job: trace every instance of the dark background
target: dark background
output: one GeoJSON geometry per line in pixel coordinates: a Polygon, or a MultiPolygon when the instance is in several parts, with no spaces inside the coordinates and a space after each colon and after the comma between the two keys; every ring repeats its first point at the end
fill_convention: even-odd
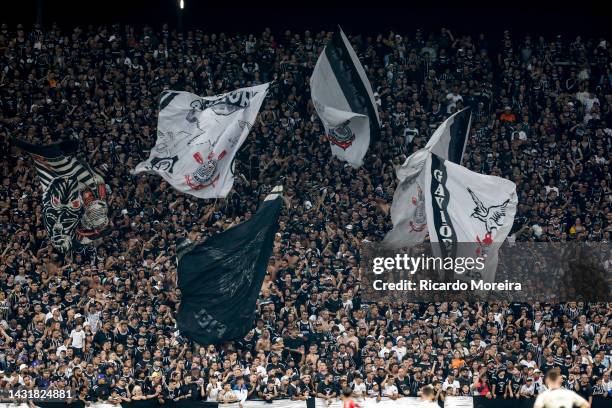
{"type": "Polygon", "coordinates": [[[248,2],[225,0],[185,0],[185,9],[179,14],[178,0],[80,0],[4,0],[0,11],[0,21],[13,25],[19,22],[29,27],[41,17],[45,27],[55,21],[63,26],[116,23],[129,23],[136,26],[150,24],[157,28],[165,21],[175,28],[182,23],[183,29],[198,28],[208,32],[226,32],[259,33],[267,26],[277,33],[289,29],[299,32],[307,28],[333,30],[339,23],[346,32],[375,33],[393,31],[412,34],[420,27],[427,33],[433,31],[438,32],[443,26],[458,34],[486,32],[493,39],[502,35],[503,29],[510,29],[515,38],[531,32],[548,36],[562,34],[572,38],[579,34],[585,37],[597,37],[608,36],[612,19],[604,2],[575,1],[571,4],[564,5],[560,0],[553,2],[492,0],[486,3],[471,2],[463,0],[448,2],[429,0],[395,2],[374,0],[367,2],[329,0],[325,2],[305,0],[272,1],[252,0],[248,2]],[[42,14],[37,11],[42,4],[42,14]]]}

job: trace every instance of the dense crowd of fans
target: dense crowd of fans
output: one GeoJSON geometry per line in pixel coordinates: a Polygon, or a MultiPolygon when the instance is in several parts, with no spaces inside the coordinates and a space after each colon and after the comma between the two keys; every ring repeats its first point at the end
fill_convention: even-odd
{"type": "Polygon", "coordinates": [[[424,384],[433,384],[441,400],[447,395],[478,395],[493,398],[526,398],[543,391],[543,373],[560,369],[566,385],[586,397],[612,395],[612,308],[609,303],[367,303],[360,300],[360,247],[364,241],[379,241],[390,228],[389,210],[396,184],[395,169],[410,153],[423,146],[442,119],[465,106],[472,106],[473,118],[465,165],[474,170],[515,180],[520,202],[512,235],[517,241],[609,241],[612,223],[609,162],[612,137],[611,46],[606,39],[515,37],[506,31],[500,44],[486,36],[459,35],[448,30],[350,37],[372,84],[383,124],[382,138],[371,146],[363,167],[356,170],[333,158],[309,96],[309,77],[329,33],[293,32],[239,35],[118,26],[63,29],[1,25],[0,30],[0,375],[0,388],[72,389],[85,401],[206,399],[220,402],[317,396],[331,400],[347,385],[359,396],[388,397],[415,396],[424,384]],[[243,340],[218,346],[192,344],[175,330],[175,314],[181,293],[176,289],[175,242],[182,236],[200,240],[247,219],[281,177],[288,193],[274,252],[258,305],[258,320],[243,340]],[[179,194],[157,176],[132,176],[131,172],[155,143],[158,95],[166,88],[211,95],[271,80],[275,83],[237,160],[235,189],[227,198],[212,202],[179,194]],[[79,139],[84,159],[103,174],[110,190],[108,201],[112,232],[95,245],[80,247],[70,256],[61,257],[50,247],[41,219],[41,189],[29,158],[10,144],[14,136],[40,145],[66,138],[79,139]]]}

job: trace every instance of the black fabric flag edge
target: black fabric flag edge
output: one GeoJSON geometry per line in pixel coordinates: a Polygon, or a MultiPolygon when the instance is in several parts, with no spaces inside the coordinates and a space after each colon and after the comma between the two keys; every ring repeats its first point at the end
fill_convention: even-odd
{"type": "Polygon", "coordinates": [[[324,50],[326,56],[338,83],[352,111],[369,117],[370,135],[372,141],[377,141],[380,137],[380,128],[376,113],[376,107],[372,105],[367,89],[360,76],[342,37],[340,31],[336,31],[327,45],[324,50]]]}
{"type": "Polygon", "coordinates": [[[202,345],[215,344],[243,338],[252,325],[255,318],[256,304],[266,272],[269,259],[272,252],[275,235],[278,229],[278,219],[282,206],[282,187],[277,186],[265,200],[258,211],[251,219],[214,236],[184,252],[178,261],[178,285],[181,291],[181,299],[177,319],[177,326],[181,334],[202,345]]]}

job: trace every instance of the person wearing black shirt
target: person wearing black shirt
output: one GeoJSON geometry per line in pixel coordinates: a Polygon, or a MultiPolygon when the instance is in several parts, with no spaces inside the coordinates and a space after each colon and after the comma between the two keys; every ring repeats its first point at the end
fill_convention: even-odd
{"type": "Polygon", "coordinates": [[[180,393],[186,399],[194,400],[192,401],[200,400],[201,395],[200,388],[197,383],[192,381],[191,375],[187,375],[184,379],[184,384],[181,386],[180,393]]]}
{"type": "Polygon", "coordinates": [[[109,342],[113,343],[114,336],[111,330],[111,326],[110,322],[105,322],[100,330],[95,335],[93,340],[95,346],[99,349],[101,349],[104,343],[109,342]]]}
{"type": "MultiPolygon", "coordinates": [[[[289,336],[284,338],[284,342],[285,348],[283,353],[285,357],[289,357],[298,362],[301,362],[304,356],[305,343],[303,339],[303,334],[299,332],[298,327],[293,327],[289,332],[289,336]]],[[[287,358],[283,359],[287,361],[287,358]]]]}
{"type": "Polygon", "coordinates": [[[333,374],[327,374],[324,380],[318,385],[317,390],[317,397],[326,399],[328,401],[338,396],[338,388],[336,384],[333,380],[333,374]]]}
{"type": "Polygon", "coordinates": [[[277,398],[278,396],[278,392],[273,379],[270,378],[267,384],[263,384],[260,386],[259,393],[258,393],[260,398],[261,398],[267,402],[272,402],[272,400],[277,398]]]}
{"type": "Polygon", "coordinates": [[[580,380],[576,383],[575,387],[575,391],[582,397],[590,403],[592,402],[592,396],[593,390],[589,382],[589,378],[588,378],[587,374],[582,374],[580,380]]]}
{"type": "Polygon", "coordinates": [[[505,398],[507,394],[506,392],[508,384],[508,380],[506,376],[506,372],[504,370],[500,370],[497,374],[493,379],[493,391],[492,393],[495,398],[505,398]]]}
{"type": "Polygon", "coordinates": [[[325,302],[325,307],[333,314],[334,314],[343,307],[343,303],[339,296],[339,292],[337,289],[333,289],[331,297],[325,302]]]}
{"type": "Polygon", "coordinates": [[[101,401],[99,402],[107,401],[111,394],[111,390],[109,384],[107,384],[106,379],[104,375],[99,375],[97,384],[93,386],[91,390],[95,401],[101,401]]]}
{"type": "Polygon", "coordinates": [[[120,379],[112,390],[116,392],[118,396],[125,399],[129,398],[129,393],[127,389],[125,380],[121,379],[120,379]]]}
{"type": "Polygon", "coordinates": [[[467,368],[463,367],[462,369],[461,367],[460,373],[457,379],[461,387],[465,385],[471,386],[472,382],[471,378],[469,376],[469,372],[467,368]]]}
{"type": "Polygon", "coordinates": [[[522,384],[522,380],[520,376],[520,374],[514,374],[509,378],[512,395],[518,398],[520,388],[521,388],[522,384]]]}
{"type": "Polygon", "coordinates": [[[190,396],[186,395],[182,392],[183,388],[180,383],[176,378],[171,379],[169,384],[165,391],[164,395],[166,400],[177,401],[184,399],[190,399],[190,396]]]}
{"type": "Polygon", "coordinates": [[[405,373],[405,369],[401,367],[398,371],[397,377],[395,379],[395,384],[397,388],[400,395],[403,396],[410,396],[410,388],[411,382],[409,377],[405,373]]]}
{"type": "Polygon", "coordinates": [[[413,382],[412,380],[411,387],[411,394],[416,396],[423,386],[427,385],[427,381],[423,376],[420,370],[414,374],[413,382]]]}
{"type": "Polygon", "coordinates": [[[272,353],[271,356],[271,362],[267,364],[266,369],[267,373],[274,369],[277,373],[284,373],[285,369],[285,365],[283,363],[279,362],[279,358],[278,354],[272,353]]]}

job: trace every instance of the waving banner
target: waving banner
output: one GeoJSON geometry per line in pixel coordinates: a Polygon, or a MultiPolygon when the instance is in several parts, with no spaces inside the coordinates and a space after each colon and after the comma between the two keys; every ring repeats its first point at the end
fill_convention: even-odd
{"type": "Polygon", "coordinates": [[[84,161],[77,159],[78,141],[70,140],[44,146],[38,146],[15,138],[14,144],[29,153],[32,157],[43,192],[43,221],[52,245],[59,253],[67,253],[71,251],[75,237],[81,244],[87,244],[102,236],[105,232],[109,222],[107,214],[108,210],[106,199],[106,186],[102,176],[96,172],[84,161]]]}
{"type": "Polygon", "coordinates": [[[256,304],[266,272],[268,263],[272,250],[282,204],[282,187],[278,186],[266,198],[256,214],[246,221],[212,237],[197,245],[188,245],[180,244],[178,248],[178,285],[181,291],[182,300],[178,312],[177,323],[180,333],[202,345],[216,344],[231,340],[241,339],[253,325],[256,311],[256,304]]]}
{"type": "Polygon", "coordinates": [[[469,257],[473,258],[482,257],[486,259],[485,268],[474,278],[482,278],[486,281],[492,281],[496,272],[498,250],[512,228],[517,206],[516,186],[512,181],[498,177],[478,174],[450,161],[441,159],[434,154],[430,154],[424,166],[425,178],[425,204],[430,240],[438,250],[438,256],[445,258],[469,257]],[[458,245],[466,243],[471,245],[458,245]]]}
{"type": "Polygon", "coordinates": [[[238,89],[225,94],[209,97],[201,97],[191,93],[179,91],[166,91],[161,95],[159,109],[157,136],[157,141],[147,160],[137,165],[134,174],[147,172],[159,175],[171,184],[176,190],[202,198],[226,197],[233,185],[232,162],[238,150],[246,139],[268,90],[269,83],[257,86],[238,89]]]}
{"type": "Polygon", "coordinates": [[[471,119],[469,107],[454,114],[442,123],[435,131],[425,147],[409,156],[402,166],[397,169],[398,185],[394,194],[391,210],[391,216],[394,228],[385,236],[384,244],[391,247],[399,247],[422,242],[428,234],[427,223],[425,214],[424,187],[424,175],[422,169],[430,151],[442,158],[454,163],[461,164],[462,159],[469,134],[471,119]]]}
{"type": "Polygon", "coordinates": [[[335,32],[319,57],[310,81],[312,99],[316,110],[325,128],[327,137],[330,142],[333,155],[347,162],[353,167],[357,168],[361,166],[370,143],[370,138],[378,138],[380,131],[380,122],[372,89],[365,72],[356,54],[342,30],[335,32]]]}

